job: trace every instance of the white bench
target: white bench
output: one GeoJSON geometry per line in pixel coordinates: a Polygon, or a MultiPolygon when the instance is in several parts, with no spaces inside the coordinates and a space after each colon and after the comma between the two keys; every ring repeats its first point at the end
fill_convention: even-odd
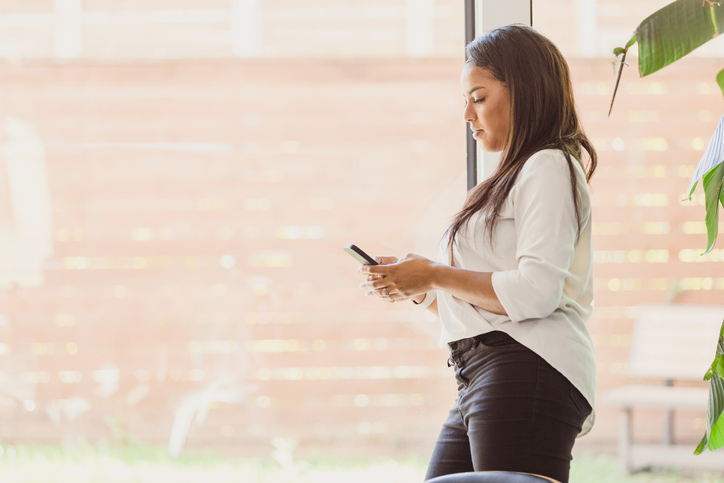
{"type": "Polygon", "coordinates": [[[674,387],[673,381],[702,381],[704,375],[714,359],[719,333],[724,317],[724,306],[670,304],[666,305],[642,305],[634,326],[631,349],[629,373],[632,378],[658,380],[661,385],[635,385],[616,388],[601,395],[600,401],[602,405],[614,406],[622,408],[620,423],[618,450],[621,469],[627,473],[652,466],[665,466],[683,468],[724,469],[724,453],[706,451],[698,456],[692,455],[697,444],[674,445],[673,416],[675,410],[697,410],[706,411],[708,403],[708,387],[674,387]],[[631,416],[633,408],[657,408],[664,411],[664,444],[635,444],[632,439],[631,416]]]}

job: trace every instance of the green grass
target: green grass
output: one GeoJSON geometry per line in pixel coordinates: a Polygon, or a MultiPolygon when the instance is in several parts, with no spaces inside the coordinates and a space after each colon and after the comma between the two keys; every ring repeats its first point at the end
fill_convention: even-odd
{"type": "MultiPolygon", "coordinates": [[[[176,459],[168,457],[164,446],[91,444],[81,440],[67,445],[0,444],[0,481],[4,483],[165,483],[205,482],[224,483],[338,483],[403,483],[422,482],[427,462],[421,458],[411,457],[403,459],[379,458],[351,459],[315,458],[295,460],[291,454],[276,454],[274,459],[247,458],[233,458],[215,453],[194,454],[186,453],[176,459]]],[[[574,460],[570,483],[623,483],[724,482],[724,475],[711,473],[644,472],[629,476],[621,475],[618,471],[616,458],[604,455],[580,455],[574,460]]]]}
{"type": "MultiPolygon", "coordinates": [[[[695,483],[724,483],[724,474],[720,473],[667,470],[658,470],[650,472],[639,472],[632,475],[624,475],[619,472],[617,458],[607,455],[582,454],[576,457],[571,466],[570,483],[676,483],[680,482],[695,483]]],[[[721,457],[724,458],[724,452],[721,457]]]]}

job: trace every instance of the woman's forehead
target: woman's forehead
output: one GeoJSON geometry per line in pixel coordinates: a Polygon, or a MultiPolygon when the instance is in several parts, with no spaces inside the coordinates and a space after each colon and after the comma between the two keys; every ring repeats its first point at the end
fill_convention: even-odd
{"type": "Polygon", "coordinates": [[[481,67],[475,66],[470,63],[466,63],[461,75],[461,80],[464,90],[467,91],[473,87],[492,88],[498,85],[502,85],[502,83],[496,79],[488,69],[481,67]],[[468,85],[468,89],[464,88],[468,85]]]}

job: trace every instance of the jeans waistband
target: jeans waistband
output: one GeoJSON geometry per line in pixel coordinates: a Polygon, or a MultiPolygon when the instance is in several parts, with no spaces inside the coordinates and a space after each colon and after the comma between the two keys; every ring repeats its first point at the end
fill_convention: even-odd
{"type": "Polygon", "coordinates": [[[474,337],[462,339],[454,341],[448,343],[448,348],[451,353],[458,351],[465,351],[470,349],[476,346],[480,340],[481,335],[479,335],[474,337]]]}
{"type": "Polygon", "coordinates": [[[464,366],[464,356],[472,350],[477,349],[481,346],[491,345],[492,346],[498,343],[512,339],[507,333],[500,331],[492,331],[472,337],[450,342],[448,344],[448,348],[450,352],[450,356],[448,360],[448,366],[456,365],[459,366],[464,366]]]}

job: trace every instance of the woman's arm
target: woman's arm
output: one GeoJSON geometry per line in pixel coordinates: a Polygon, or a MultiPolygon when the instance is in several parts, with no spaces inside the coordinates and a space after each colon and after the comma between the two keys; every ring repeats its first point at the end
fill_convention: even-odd
{"type": "MultiPolygon", "coordinates": [[[[571,267],[575,257],[579,233],[579,227],[574,199],[571,190],[571,176],[567,160],[561,151],[544,151],[527,162],[520,174],[520,179],[512,189],[510,195],[515,224],[515,244],[517,267],[507,270],[497,271],[491,275],[491,283],[500,302],[513,322],[545,318],[557,309],[561,303],[567,278],[571,277],[571,267]]],[[[585,177],[580,167],[573,167],[577,174],[577,193],[582,227],[586,226],[590,218],[590,202],[585,177]]]]}
{"type": "MultiPolygon", "coordinates": [[[[434,290],[441,290],[469,303],[495,314],[508,315],[493,289],[491,272],[480,272],[462,269],[437,263],[432,266],[433,274],[431,278],[434,290]]],[[[437,299],[426,308],[439,317],[437,299]]],[[[422,298],[413,299],[419,303],[424,302],[425,293],[422,298]]]]}
{"type": "MultiPolygon", "coordinates": [[[[439,315],[437,303],[437,297],[426,309],[433,313],[437,316],[439,317],[439,315]]],[[[425,299],[427,295],[428,294],[423,294],[422,298],[421,299],[419,295],[417,298],[413,298],[414,301],[418,303],[422,303],[425,299]]]]}
{"type": "MultiPolygon", "coordinates": [[[[433,267],[435,271],[432,280],[434,289],[443,291],[480,308],[496,314],[507,315],[506,311],[493,289],[491,272],[478,272],[449,266],[442,264],[437,264],[433,267]]],[[[430,306],[435,305],[435,313],[437,313],[437,300],[430,306]]]]}
{"type": "MultiPolygon", "coordinates": [[[[434,261],[413,253],[409,253],[397,263],[392,262],[382,265],[362,265],[357,269],[362,273],[368,274],[366,283],[361,284],[360,288],[369,290],[366,295],[374,295],[388,302],[411,299],[419,304],[424,302],[428,293],[438,290],[446,292],[460,299],[494,313],[507,315],[507,312],[493,289],[492,280],[492,273],[467,270],[454,267],[434,261]],[[388,289],[392,296],[382,295],[382,288],[388,289]]],[[[426,308],[440,317],[436,297],[426,308]]]]}

